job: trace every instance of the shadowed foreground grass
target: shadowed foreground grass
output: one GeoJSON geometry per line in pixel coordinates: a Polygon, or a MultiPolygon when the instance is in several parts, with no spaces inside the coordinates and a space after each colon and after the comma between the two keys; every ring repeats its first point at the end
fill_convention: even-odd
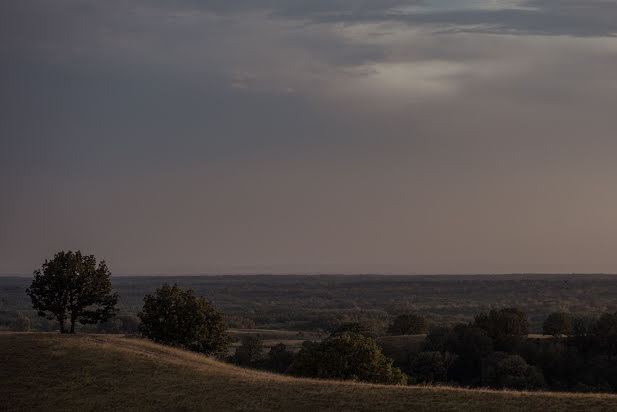
{"type": "Polygon", "coordinates": [[[425,411],[563,411],[617,410],[617,397],[612,395],[508,392],[443,388],[399,387],[343,382],[299,379],[244,369],[218,362],[197,354],[166,347],[141,340],[108,335],[88,335],[64,336],[57,334],[18,333],[0,333],[0,410],[202,410],[223,411],[228,410],[355,411],[402,410],[425,411]]]}

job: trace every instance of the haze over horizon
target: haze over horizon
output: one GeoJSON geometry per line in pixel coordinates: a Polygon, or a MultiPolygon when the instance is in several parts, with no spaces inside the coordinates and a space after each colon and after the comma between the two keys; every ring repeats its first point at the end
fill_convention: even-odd
{"type": "Polygon", "coordinates": [[[106,260],[113,274],[170,274],[247,271],[314,272],[313,268],[338,268],[357,273],[617,273],[617,0],[355,0],[147,1],[9,0],[0,3],[0,274],[29,274],[59,250],[78,249],[106,260]]]}

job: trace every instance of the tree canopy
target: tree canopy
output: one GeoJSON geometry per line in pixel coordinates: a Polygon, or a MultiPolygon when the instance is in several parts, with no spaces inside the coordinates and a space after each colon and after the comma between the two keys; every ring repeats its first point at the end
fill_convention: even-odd
{"type": "Polygon", "coordinates": [[[202,297],[196,297],[192,289],[183,290],[175,283],[172,287],[166,282],[161,288],[157,289],[154,295],[145,295],[143,309],[138,315],[142,322],[139,329],[142,334],[156,342],[183,347],[187,349],[208,354],[219,354],[225,352],[230,341],[229,337],[225,332],[226,328],[220,311],[215,310],[210,302],[202,297]]]}
{"type": "Polygon", "coordinates": [[[384,355],[374,339],[358,334],[342,333],[344,334],[332,336],[321,342],[308,345],[299,352],[289,369],[291,375],[330,379],[353,380],[386,384],[406,384],[408,378],[399,369],[392,366],[393,361],[384,355]]]}
{"type": "Polygon", "coordinates": [[[31,285],[26,291],[32,300],[33,308],[37,310],[39,315],[58,322],[60,331],[64,334],[66,319],[70,321],[70,333],[74,333],[77,319],[82,324],[94,324],[98,322],[103,322],[115,315],[118,297],[117,293],[113,293],[110,278],[111,274],[104,261],[97,262],[94,255],[84,255],[79,251],[75,252],[69,251],[56,253],[53,259],[45,261],[41,269],[34,271],[34,278],[31,285]]]}
{"type": "Polygon", "coordinates": [[[413,314],[402,314],[395,318],[389,326],[388,331],[389,335],[413,335],[426,333],[428,328],[428,324],[425,318],[420,315],[411,313],[413,314]]]}
{"type": "Polygon", "coordinates": [[[573,333],[573,320],[572,315],[566,312],[555,312],[548,315],[543,324],[543,333],[546,335],[551,335],[555,337],[559,337],[563,335],[569,335],[573,333]]]}

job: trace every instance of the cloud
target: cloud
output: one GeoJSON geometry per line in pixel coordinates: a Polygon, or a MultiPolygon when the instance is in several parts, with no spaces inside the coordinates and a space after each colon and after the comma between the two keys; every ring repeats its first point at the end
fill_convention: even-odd
{"type": "Polygon", "coordinates": [[[118,270],[147,271],[162,267],[197,271],[210,262],[227,264],[276,263],[402,263],[438,271],[441,264],[451,268],[461,262],[522,263],[612,262],[615,237],[615,128],[617,45],[615,39],[614,2],[503,1],[493,8],[480,1],[191,1],[173,2],[60,0],[56,2],[21,0],[0,3],[0,187],[10,198],[0,205],[0,225],[6,232],[0,243],[0,271],[28,271],[56,248],[82,247],[105,254],[118,270]]]}

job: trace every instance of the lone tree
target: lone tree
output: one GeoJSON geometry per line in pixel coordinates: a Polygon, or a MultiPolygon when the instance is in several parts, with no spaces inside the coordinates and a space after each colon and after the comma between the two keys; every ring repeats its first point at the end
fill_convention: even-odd
{"type": "Polygon", "coordinates": [[[54,258],[50,261],[46,260],[42,268],[34,272],[34,278],[31,285],[26,291],[39,315],[58,322],[61,333],[65,333],[65,320],[70,320],[70,333],[74,333],[77,319],[82,324],[94,324],[98,322],[104,322],[115,315],[118,297],[117,293],[113,293],[110,278],[111,274],[103,260],[98,263],[93,255],[83,256],[80,251],[62,251],[55,254],[54,258]]]}
{"type": "Polygon", "coordinates": [[[428,325],[426,320],[423,316],[416,314],[402,314],[395,318],[389,326],[388,330],[388,334],[393,335],[414,335],[427,333],[428,325]]]}
{"type": "Polygon", "coordinates": [[[156,342],[172,345],[207,354],[220,354],[226,351],[230,338],[225,332],[226,328],[221,313],[214,309],[209,301],[202,297],[196,297],[193,290],[182,290],[176,283],[172,286],[166,283],[152,295],[145,295],[143,309],[138,315],[142,322],[139,329],[144,336],[156,342]]]}

